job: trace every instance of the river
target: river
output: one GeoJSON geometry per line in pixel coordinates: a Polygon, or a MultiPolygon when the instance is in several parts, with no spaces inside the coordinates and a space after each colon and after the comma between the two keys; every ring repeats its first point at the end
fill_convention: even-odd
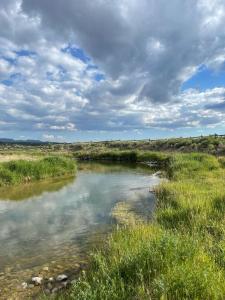
{"type": "Polygon", "coordinates": [[[144,217],[149,218],[154,208],[154,195],[148,190],[159,183],[160,179],[148,168],[135,164],[131,165],[94,163],[80,163],[76,177],[44,181],[17,187],[9,188],[0,190],[0,289],[3,295],[10,295],[14,289],[21,292],[21,283],[33,275],[43,273],[48,276],[67,271],[71,271],[76,262],[85,262],[86,255],[91,246],[97,242],[111,229],[114,222],[111,216],[112,209],[119,201],[128,201],[134,205],[144,217]]]}

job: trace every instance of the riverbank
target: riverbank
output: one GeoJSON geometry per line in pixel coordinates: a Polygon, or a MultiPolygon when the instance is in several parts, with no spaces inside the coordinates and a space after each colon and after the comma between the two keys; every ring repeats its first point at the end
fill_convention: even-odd
{"type": "Polygon", "coordinates": [[[76,171],[76,164],[74,160],[63,157],[53,156],[51,157],[45,157],[40,159],[34,160],[13,160],[5,162],[0,162],[0,187],[16,185],[23,183],[31,182],[43,179],[52,178],[68,175],[73,175],[76,171]]]}
{"type": "MultiPolygon", "coordinates": [[[[106,245],[92,254],[89,270],[81,275],[80,279],[75,282],[67,294],[63,295],[60,299],[98,300],[103,299],[199,299],[225,299],[225,220],[224,216],[225,210],[225,194],[224,190],[225,170],[224,159],[205,154],[193,154],[163,154],[166,163],[165,170],[171,181],[161,184],[156,188],[157,206],[153,222],[149,223],[145,222],[118,228],[109,238],[106,245]]],[[[149,158],[150,153],[144,156],[149,158]]]]}

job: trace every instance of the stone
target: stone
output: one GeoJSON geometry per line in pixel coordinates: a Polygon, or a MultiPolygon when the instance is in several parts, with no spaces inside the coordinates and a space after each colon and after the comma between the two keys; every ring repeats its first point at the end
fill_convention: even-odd
{"type": "Polygon", "coordinates": [[[50,294],[52,292],[48,289],[46,289],[43,291],[47,294],[50,294]]]}
{"type": "Polygon", "coordinates": [[[28,288],[34,288],[35,285],[34,284],[30,284],[29,283],[28,288]]]}
{"type": "Polygon", "coordinates": [[[80,264],[79,263],[75,263],[74,267],[76,268],[80,268],[80,264]]]}
{"type": "Polygon", "coordinates": [[[64,268],[60,265],[57,265],[56,268],[60,269],[64,268]]]}
{"type": "Polygon", "coordinates": [[[50,282],[47,284],[47,288],[51,290],[53,286],[52,285],[50,282]]]}
{"type": "Polygon", "coordinates": [[[38,277],[32,277],[31,281],[36,285],[41,285],[43,279],[44,278],[40,277],[36,276],[38,277]]]}
{"type": "Polygon", "coordinates": [[[63,288],[67,287],[68,283],[68,281],[63,281],[61,284],[62,289],[63,288]]]}
{"type": "Polygon", "coordinates": [[[25,289],[28,287],[28,284],[25,282],[22,283],[22,288],[25,289]]]}
{"type": "Polygon", "coordinates": [[[43,271],[49,271],[49,267],[45,266],[47,267],[43,267],[43,271]]]}
{"type": "Polygon", "coordinates": [[[52,277],[51,277],[47,280],[50,282],[54,282],[54,278],[52,277]]]}
{"type": "Polygon", "coordinates": [[[57,293],[59,289],[56,287],[52,290],[52,293],[57,293]]]}
{"type": "Polygon", "coordinates": [[[59,274],[61,275],[58,275],[56,279],[58,282],[65,281],[68,279],[68,276],[64,274],[59,274]]]}

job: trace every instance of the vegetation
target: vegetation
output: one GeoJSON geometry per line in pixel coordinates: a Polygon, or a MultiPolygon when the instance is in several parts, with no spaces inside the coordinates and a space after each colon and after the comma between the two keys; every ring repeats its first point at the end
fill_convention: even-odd
{"type": "Polygon", "coordinates": [[[225,299],[225,195],[224,186],[225,174],[224,159],[218,159],[212,155],[191,153],[185,154],[167,155],[167,170],[170,181],[164,182],[156,188],[157,206],[154,219],[151,223],[141,222],[134,223],[134,218],[129,226],[122,226],[111,235],[106,245],[91,255],[90,269],[79,278],[74,284],[68,295],[64,295],[63,299],[95,300],[134,299],[225,299]]]}
{"type": "Polygon", "coordinates": [[[54,156],[52,157],[47,157],[37,160],[33,161],[21,160],[14,160],[6,162],[0,163],[0,187],[9,185],[13,185],[31,181],[33,181],[52,177],[56,177],[66,175],[70,175],[74,174],[76,170],[76,166],[74,161],[70,159],[61,157],[54,156]]]}
{"type": "Polygon", "coordinates": [[[62,143],[42,143],[39,141],[29,141],[25,142],[21,141],[14,141],[0,140],[0,154],[11,153],[28,153],[36,155],[53,155],[56,153],[59,155],[72,155],[72,153],[79,155],[95,152],[95,153],[111,151],[117,150],[122,151],[154,151],[177,152],[201,152],[212,154],[221,155],[225,155],[225,135],[216,135],[183,138],[175,138],[154,140],[148,139],[144,140],[122,141],[112,141],[90,142],[62,143]]]}
{"type": "Polygon", "coordinates": [[[72,144],[69,146],[71,151],[78,153],[82,153],[101,152],[113,150],[126,151],[130,150],[149,151],[182,152],[201,152],[212,154],[221,155],[225,155],[225,136],[213,135],[211,136],[200,137],[180,138],[175,138],[156,140],[147,140],[125,141],[114,141],[79,143],[72,144]]]}

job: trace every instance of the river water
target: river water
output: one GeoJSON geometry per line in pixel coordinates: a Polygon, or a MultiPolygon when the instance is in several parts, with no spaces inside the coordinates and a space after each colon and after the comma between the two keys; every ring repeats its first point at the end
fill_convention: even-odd
{"type": "Polygon", "coordinates": [[[114,221],[111,216],[111,211],[116,204],[121,201],[128,201],[138,208],[139,213],[148,218],[154,208],[154,195],[148,190],[158,184],[160,180],[157,176],[153,175],[151,169],[138,165],[105,164],[99,163],[81,163],[76,177],[57,180],[52,180],[11,188],[0,190],[0,289],[6,292],[15,288],[19,289],[22,282],[30,276],[45,272],[52,275],[67,270],[72,269],[75,262],[85,260],[85,256],[90,245],[101,239],[104,234],[110,230],[114,221]]]}

